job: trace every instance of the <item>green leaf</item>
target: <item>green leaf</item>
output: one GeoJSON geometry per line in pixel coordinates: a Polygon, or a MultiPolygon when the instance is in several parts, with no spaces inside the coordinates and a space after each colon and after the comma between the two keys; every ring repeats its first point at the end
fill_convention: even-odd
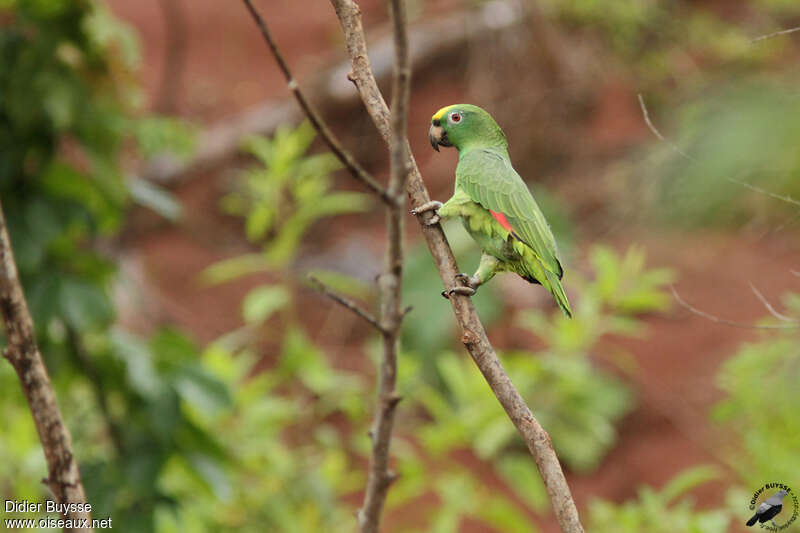
{"type": "Polygon", "coordinates": [[[687,492],[698,486],[721,477],[721,472],[716,466],[710,465],[702,465],[684,471],[670,480],[669,483],[662,488],[661,493],[663,499],[665,503],[670,503],[687,492]]]}
{"type": "Polygon", "coordinates": [[[175,382],[175,387],[183,401],[206,414],[215,414],[232,406],[232,396],[226,384],[210,373],[200,368],[191,366],[182,370],[175,382]]]}
{"type": "Polygon", "coordinates": [[[104,290],[95,284],[77,278],[63,277],[58,281],[58,305],[65,319],[78,330],[107,326],[113,318],[114,310],[104,290]]]}
{"type": "Polygon", "coordinates": [[[265,321],[271,317],[274,313],[284,308],[290,302],[290,293],[284,286],[262,286],[250,291],[245,298],[242,305],[242,311],[244,320],[249,324],[260,323],[265,321]]]}
{"type": "Polygon", "coordinates": [[[204,270],[200,275],[200,279],[203,284],[214,285],[224,283],[247,275],[264,272],[268,269],[270,265],[261,253],[253,253],[238,256],[215,263],[204,270]]]}
{"type": "Polygon", "coordinates": [[[503,480],[513,488],[519,497],[538,513],[543,513],[548,509],[549,499],[545,488],[537,469],[529,455],[511,454],[501,458],[497,465],[503,480]]]}

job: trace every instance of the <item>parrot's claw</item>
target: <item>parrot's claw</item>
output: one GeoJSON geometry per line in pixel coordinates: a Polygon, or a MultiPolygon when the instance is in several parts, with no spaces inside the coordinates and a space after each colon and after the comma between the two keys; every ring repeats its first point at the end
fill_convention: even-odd
{"type": "Polygon", "coordinates": [[[436,201],[430,201],[410,211],[411,215],[417,216],[422,214],[428,211],[434,211],[434,215],[429,218],[425,223],[427,225],[434,225],[438,223],[442,219],[435,211],[442,207],[442,202],[436,201]]]}
{"type": "Polygon", "coordinates": [[[446,291],[442,291],[442,296],[449,300],[450,295],[457,294],[467,296],[471,296],[475,294],[477,289],[480,284],[480,279],[476,276],[470,276],[465,273],[459,273],[454,276],[456,281],[462,283],[464,286],[458,286],[446,291]]]}
{"type": "Polygon", "coordinates": [[[464,286],[458,286],[460,287],[455,287],[447,291],[442,291],[442,296],[448,299],[454,294],[462,295],[467,296],[471,296],[475,294],[476,290],[470,287],[464,286]]]}
{"type": "Polygon", "coordinates": [[[472,289],[476,289],[480,285],[480,281],[476,276],[472,276],[472,277],[465,273],[460,273],[455,275],[456,281],[460,281],[464,286],[472,289]]]}

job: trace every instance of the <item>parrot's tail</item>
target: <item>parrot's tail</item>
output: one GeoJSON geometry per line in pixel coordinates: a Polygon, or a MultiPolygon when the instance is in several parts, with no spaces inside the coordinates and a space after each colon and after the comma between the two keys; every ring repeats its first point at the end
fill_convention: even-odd
{"type": "Polygon", "coordinates": [[[556,302],[562,311],[568,318],[572,318],[572,311],[568,300],[562,285],[558,276],[545,269],[545,275],[549,285],[550,290],[556,302]]]}
{"type": "Polygon", "coordinates": [[[748,526],[752,526],[757,522],[758,518],[758,514],[755,514],[754,516],[750,518],[746,524],[748,526]]]}

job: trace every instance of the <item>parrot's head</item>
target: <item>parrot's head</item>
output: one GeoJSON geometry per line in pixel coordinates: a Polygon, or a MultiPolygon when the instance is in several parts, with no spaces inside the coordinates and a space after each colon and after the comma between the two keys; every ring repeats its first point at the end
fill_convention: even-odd
{"type": "Polygon", "coordinates": [[[460,151],[467,147],[491,147],[506,148],[507,144],[505,136],[491,115],[479,107],[468,104],[456,104],[441,108],[432,116],[429,137],[431,144],[435,150],[439,151],[439,146],[455,147],[460,151]]]}

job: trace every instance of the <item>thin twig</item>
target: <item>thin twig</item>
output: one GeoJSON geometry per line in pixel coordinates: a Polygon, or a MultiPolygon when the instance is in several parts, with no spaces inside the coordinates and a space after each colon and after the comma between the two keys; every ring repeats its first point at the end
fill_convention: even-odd
{"type": "Polygon", "coordinates": [[[733,327],[748,329],[762,329],[766,330],[787,329],[796,329],[800,326],[796,325],[768,325],[752,324],[727,320],[697,308],[685,301],[677,291],[674,286],[669,286],[673,296],[678,303],[680,305],[692,313],[707,319],[713,322],[733,327]]]}
{"type": "Polygon", "coordinates": [[[330,149],[349,171],[355,179],[359,181],[381,198],[386,204],[391,205],[393,200],[384,187],[375,180],[355,159],[341,144],[329,128],[321,116],[306,98],[292,74],[281,52],[273,38],[264,20],[250,0],[243,1],[259,29],[273,55],[298,103],[308,118],[330,149]]]}
{"type": "Polygon", "coordinates": [[[400,399],[396,392],[397,356],[401,324],[405,311],[401,305],[401,288],[403,257],[403,225],[405,214],[405,191],[409,170],[406,137],[410,76],[405,0],[388,0],[394,43],[394,64],[392,97],[390,151],[390,178],[388,190],[394,202],[387,210],[387,244],[384,271],[379,280],[381,292],[381,322],[384,329],[383,354],[380,366],[380,376],[376,411],[371,431],[372,447],[367,484],[362,506],[358,513],[358,523],[361,533],[379,533],[383,508],[389,488],[396,476],[389,470],[390,452],[396,406],[400,399]]]}
{"type": "Polygon", "coordinates": [[[317,290],[335,302],[350,310],[375,328],[379,333],[384,333],[384,329],[382,325],[374,315],[352,300],[338,293],[313,275],[309,275],[307,279],[314,285],[317,290]]]}
{"type": "Polygon", "coordinates": [[[652,133],[660,140],[666,143],[676,152],[685,158],[691,160],[695,160],[676,145],[665,138],[655,126],[650,118],[649,112],[643,99],[643,95],[639,92],[638,97],[639,102],[643,115],[644,121],[652,133]]]}
{"type": "Polygon", "coordinates": [[[791,269],[790,268],[790,273],[795,276],[798,277],[800,277],[800,271],[795,270],[791,269]]]}
{"type": "Polygon", "coordinates": [[[797,27],[789,29],[783,30],[760,36],[752,39],[751,42],[754,43],[776,37],[793,33],[800,31],[800,27],[797,27]]]}
{"type": "MultiPolygon", "coordinates": [[[[200,173],[191,171],[215,165],[227,159],[241,147],[241,139],[253,135],[269,135],[280,125],[297,120],[302,114],[292,93],[290,103],[283,98],[266,100],[255,106],[202,128],[197,134],[195,150],[187,158],[163,154],[143,162],[143,167],[138,171],[142,178],[166,185],[173,186],[200,173]]],[[[409,41],[415,44],[409,51],[412,68],[424,69],[433,65],[438,65],[455,50],[478,38],[485,39],[507,34],[512,28],[523,26],[529,22],[528,18],[511,17],[500,20],[495,16],[497,4],[493,4],[478,14],[469,6],[460,11],[451,12],[449,16],[430,19],[419,19],[409,26],[409,41]],[[463,24],[464,17],[470,17],[471,24],[463,24]]],[[[349,82],[341,75],[350,68],[350,57],[341,62],[333,60],[334,54],[325,54],[327,67],[310,76],[303,86],[305,96],[315,102],[318,112],[335,109],[344,112],[353,111],[356,98],[361,103],[357,93],[352,93],[349,82]]],[[[381,57],[373,65],[376,77],[380,82],[391,79],[393,65],[392,48],[392,34],[375,39],[371,44],[373,55],[381,57]]],[[[517,0],[498,0],[502,6],[515,6],[517,0]]]]}
{"type": "Polygon", "coordinates": [[[752,291],[765,307],[771,315],[780,320],[785,322],[796,323],[800,322],[800,321],[794,319],[777,311],[766,298],[755,286],[751,281],[749,284],[752,291]]]}
{"type": "MultiPolygon", "coordinates": [[[[660,140],[668,145],[677,153],[688,160],[697,162],[696,158],[688,154],[675,144],[663,136],[650,119],[649,113],[641,93],[639,93],[638,98],[643,117],[646,124],[652,133],[660,140]]],[[[726,176],[725,179],[730,182],[778,200],[786,202],[794,205],[800,207],[800,201],[793,198],[787,195],[781,195],[740,180],[726,176]]]]}
{"type": "Polygon", "coordinates": [[[78,526],[70,531],[92,531],[90,513],[85,511],[86,498],[72,444],[70,433],[64,422],[44,363],[36,341],[33,321],[29,312],[19,277],[3,212],[0,204],[0,305],[6,336],[6,347],[3,353],[16,371],[31,412],[42,445],[48,468],[48,476],[45,481],[57,502],[63,504],[81,504],[79,511],[77,506],[71,506],[61,514],[62,518],[74,520],[78,526]]]}
{"type": "MultiPolygon", "coordinates": [[[[469,297],[454,294],[449,300],[462,333],[462,341],[529,449],[537,464],[559,524],[564,533],[583,533],[575,504],[549,436],[536,419],[509,378],[488,339],[484,328],[469,297]]],[[[352,0],[331,0],[344,32],[348,51],[352,61],[352,71],[349,76],[356,86],[367,110],[379,132],[388,143],[392,138],[389,112],[371,69],[358,5],[352,0]]],[[[433,213],[418,218],[423,234],[445,287],[455,287],[458,270],[452,251],[439,225],[429,226],[425,223],[433,213]]],[[[413,208],[431,200],[413,157],[409,150],[407,163],[410,173],[406,189],[413,208]]]]}

